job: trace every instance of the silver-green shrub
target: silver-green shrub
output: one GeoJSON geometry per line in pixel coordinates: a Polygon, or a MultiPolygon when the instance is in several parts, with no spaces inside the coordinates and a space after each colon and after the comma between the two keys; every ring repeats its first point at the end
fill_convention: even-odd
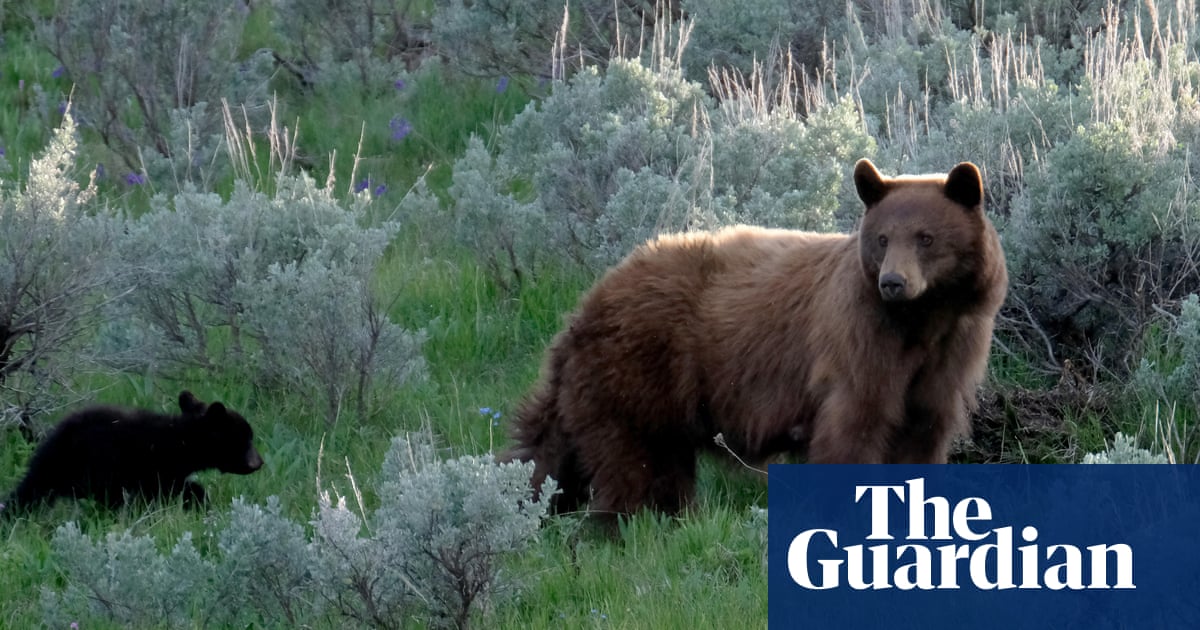
{"type": "Polygon", "coordinates": [[[1168,320],[1164,330],[1159,331],[1159,344],[1151,346],[1142,356],[1133,380],[1138,390],[1149,394],[1157,400],[1172,403],[1191,404],[1193,409],[1200,409],[1200,296],[1191,293],[1181,303],[1179,313],[1168,320]]]}
{"type": "Polygon", "coordinates": [[[502,559],[509,554],[523,550],[537,535],[555,486],[551,479],[537,502],[533,501],[529,479],[533,468],[527,463],[495,463],[491,455],[465,456],[450,460],[437,459],[427,441],[394,438],[385,462],[379,489],[380,505],[372,524],[387,548],[402,555],[406,574],[415,585],[429,626],[466,628],[474,611],[487,611],[519,585],[512,578],[502,575],[502,559]]]}
{"type": "MultiPolygon", "coordinates": [[[[432,24],[431,41],[435,48],[460,70],[468,74],[487,76],[506,76],[529,75],[543,77],[551,76],[555,56],[569,64],[604,62],[619,45],[616,34],[620,28],[624,47],[629,50],[636,49],[638,38],[654,27],[656,11],[654,3],[641,0],[621,0],[616,3],[604,0],[584,0],[568,3],[557,0],[436,0],[432,24]]],[[[677,7],[677,2],[665,3],[677,7]]]]}
{"type": "Polygon", "coordinates": [[[209,2],[118,0],[57,0],[37,25],[38,39],[55,55],[73,86],[71,97],[79,124],[94,131],[124,162],[123,168],[149,177],[150,184],[171,191],[184,182],[209,181],[222,138],[221,97],[235,103],[266,102],[266,82],[272,69],[270,55],[256,55],[238,64],[236,57],[247,5],[239,0],[216,0],[209,2]]]}
{"type": "Polygon", "coordinates": [[[791,105],[791,94],[758,93],[756,84],[729,78],[717,106],[699,84],[685,79],[669,58],[647,65],[637,60],[613,59],[604,71],[588,66],[566,81],[555,83],[552,95],[526,109],[501,131],[494,156],[476,139],[455,166],[451,195],[458,239],[473,249],[502,285],[511,287],[548,262],[573,261],[592,271],[601,270],[656,233],[749,222],[778,227],[831,229],[846,172],[855,159],[874,150],[849,99],[836,100],[814,108],[804,120],[791,105]]]}
{"type": "Polygon", "coordinates": [[[119,534],[111,532],[98,541],[85,533],[72,521],[57,528],[50,542],[51,552],[65,581],[61,590],[46,586],[42,588],[41,601],[47,627],[65,627],[81,619],[100,619],[130,627],[191,627],[191,619],[218,603],[210,597],[212,582],[217,575],[214,564],[199,554],[192,542],[190,531],[184,534],[167,555],[156,550],[154,539],[148,536],[134,536],[129,531],[119,534]]]}
{"type": "Polygon", "coordinates": [[[215,550],[200,555],[187,532],[167,555],[157,551],[153,537],[114,533],[95,541],[72,523],[60,527],[51,543],[52,556],[61,573],[62,585],[43,589],[42,604],[47,625],[65,627],[70,620],[100,620],[136,627],[246,626],[286,622],[293,626],[405,628],[416,622],[426,627],[465,628],[486,615],[503,597],[522,587],[519,577],[505,572],[504,559],[525,549],[538,537],[553,486],[543,489],[542,500],[532,501],[531,464],[496,464],[490,456],[468,456],[446,461],[437,458],[428,439],[394,439],[376,488],[380,507],[368,513],[357,486],[349,499],[328,488],[321,492],[310,530],[283,515],[278,500],[270,497],[265,507],[236,500],[215,550]]]}
{"type": "Polygon", "coordinates": [[[285,67],[297,75],[303,83],[321,86],[354,85],[365,94],[391,89],[395,80],[411,66],[415,66],[427,41],[430,18],[424,3],[412,0],[274,0],[274,25],[283,43],[281,55],[286,56],[285,67]]]}
{"type": "Polygon", "coordinates": [[[521,113],[502,132],[498,154],[492,157],[477,139],[471,143],[465,156],[455,163],[452,195],[458,239],[472,247],[503,284],[511,286],[536,269],[541,257],[551,260],[571,259],[590,267],[605,265],[660,228],[677,230],[687,226],[692,202],[690,159],[698,153],[693,134],[708,106],[701,88],[670,69],[657,72],[635,61],[614,60],[605,74],[589,66],[566,82],[556,85],[551,96],[521,113]]]}
{"type": "Polygon", "coordinates": [[[811,68],[819,64],[825,39],[840,40],[846,28],[848,7],[845,3],[821,1],[753,0],[729,3],[718,0],[672,0],[667,2],[586,0],[567,3],[551,0],[438,0],[433,20],[432,41],[436,48],[458,67],[470,74],[551,76],[555,60],[571,66],[604,65],[613,58],[653,54],[649,44],[655,30],[669,27],[686,15],[691,27],[691,43],[683,53],[681,66],[689,78],[703,82],[711,66],[751,74],[755,63],[774,58],[779,50],[792,51],[800,62],[811,68]],[[563,24],[565,8],[567,23],[563,24]]]}
{"type": "Polygon", "coordinates": [[[361,417],[370,411],[373,396],[424,374],[424,360],[420,353],[421,334],[404,330],[387,319],[384,304],[371,282],[387,246],[399,229],[397,222],[370,223],[370,194],[360,194],[343,203],[306,175],[278,177],[273,196],[239,183],[227,202],[214,194],[187,192],[153,198],[150,211],[130,223],[121,251],[126,265],[136,273],[137,286],[114,311],[103,335],[109,357],[137,365],[166,367],[195,366],[211,369],[241,371],[261,384],[283,386],[310,397],[331,423],[349,406],[361,417]]]}
{"type": "Polygon", "coordinates": [[[1169,462],[1162,453],[1155,453],[1137,446],[1134,438],[1118,432],[1114,437],[1113,443],[1102,452],[1086,454],[1082,462],[1084,464],[1165,464],[1169,462]]]}
{"type": "Polygon", "coordinates": [[[31,437],[33,421],[89,392],[73,392],[75,376],[89,362],[88,334],[95,325],[108,298],[125,290],[128,278],[115,263],[116,244],[123,222],[94,201],[94,186],[79,187],[78,180],[76,127],[69,113],[54,132],[44,151],[30,163],[28,175],[23,181],[0,183],[0,408],[0,426],[17,422],[31,437]]]}
{"type": "Polygon", "coordinates": [[[1037,315],[1037,325],[1067,348],[1107,357],[1106,368],[1124,371],[1134,368],[1140,333],[1156,315],[1156,308],[1200,287],[1195,271],[1200,242],[1194,228],[1200,218],[1200,206],[1194,201],[1198,184],[1189,170],[1187,153],[1146,148],[1141,139],[1122,123],[1096,124],[1078,130],[1075,135],[1048,152],[1039,168],[1026,172],[1025,189],[1014,200],[1006,241],[1016,296],[1037,315]]]}
{"type": "Polygon", "coordinates": [[[822,32],[831,22],[844,17],[846,9],[842,2],[814,2],[800,3],[783,0],[744,0],[736,3],[719,0],[682,0],[681,5],[693,27],[683,58],[683,65],[689,78],[700,81],[706,78],[710,67],[734,70],[748,77],[756,64],[775,59],[778,50],[786,50],[795,42],[805,47],[801,62],[812,66],[826,36],[836,36],[841,33],[822,32]]]}
{"type": "Polygon", "coordinates": [[[320,611],[310,570],[309,542],[304,526],[283,515],[278,497],[270,496],[265,506],[248,503],[242,498],[234,499],[228,524],[219,535],[220,566],[218,572],[222,579],[214,588],[216,598],[221,604],[216,612],[217,621],[232,623],[259,615],[263,620],[284,620],[290,625],[298,625],[320,611]]]}

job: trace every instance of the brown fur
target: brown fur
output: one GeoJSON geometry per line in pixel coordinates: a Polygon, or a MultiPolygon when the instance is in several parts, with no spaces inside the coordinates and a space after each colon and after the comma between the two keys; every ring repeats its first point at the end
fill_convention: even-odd
{"type": "Polygon", "coordinates": [[[674,514],[693,496],[697,450],[710,448],[718,432],[740,456],[756,460],[787,451],[820,463],[945,463],[952,438],[969,430],[968,417],[985,370],[995,316],[1006,294],[1007,276],[997,233],[982,211],[982,185],[977,168],[965,162],[945,176],[883,178],[866,159],[855,168],[855,183],[867,208],[859,232],[846,235],[735,227],[716,232],[663,236],[638,248],[594,286],[549,351],[541,383],[519,409],[510,459],[535,461],[534,486],[553,476],[563,493],[555,498],[555,512],[572,511],[590,499],[593,511],[627,514],[645,506],[674,514]]]}

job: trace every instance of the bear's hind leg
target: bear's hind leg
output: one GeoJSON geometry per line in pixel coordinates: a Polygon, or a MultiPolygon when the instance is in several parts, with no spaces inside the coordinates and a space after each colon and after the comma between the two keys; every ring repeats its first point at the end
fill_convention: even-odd
{"type": "Polygon", "coordinates": [[[551,475],[557,483],[558,493],[554,498],[551,505],[552,513],[559,514],[574,512],[578,510],[581,504],[585,503],[589,500],[590,479],[581,468],[576,450],[572,447],[558,460],[557,470],[551,475]]]}
{"type": "Polygon", "coordinates": [[[603,444],[605,452],[600,454],[592,480],[595,495],[591,503],[591,511],[604,515],[631,514],[643,508],[655,509],[669,515],[679,514],[690,503],[694,495],[696,468],[696,449],[676,435],[673,443],[668,440],[644,440],[631,437],[623,440],[611,440],[603,444]]]}

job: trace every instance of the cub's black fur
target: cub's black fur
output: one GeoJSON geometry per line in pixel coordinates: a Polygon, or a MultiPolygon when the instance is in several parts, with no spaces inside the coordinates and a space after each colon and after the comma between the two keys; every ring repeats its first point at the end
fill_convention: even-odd
{"type": "Polygon", "coordinates": [[[263,462],[253,443],[253,432],[246,419],[219,402],[205,404],[187,390],[179,394],[180,415],[167,415],[145,410],[103,406],[90,407],[70,414],[59,423],[33,453],[26,476],[5,502],[5,514],[28,508],[40,502],[51,502],[60,497],[90,497],[110,507],[123,506],[128,496],[141,496],[147,499],[182,496],[186,505],[200,505],[206,500],[203,486],[188,478],[196,472],[213,468],[228,473],[249,474],[259,469],[263,462]]]}

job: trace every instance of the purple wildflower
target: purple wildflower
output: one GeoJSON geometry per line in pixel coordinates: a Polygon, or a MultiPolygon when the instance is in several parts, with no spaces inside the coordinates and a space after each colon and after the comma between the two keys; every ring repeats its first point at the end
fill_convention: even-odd
{"type": "Polygon", "coordinates": [[[2,146],[0,146],[0,158],[5,157],[6,155],[6,149],[2,146]]]}
{"type": "Polygon", "coordinates": [[[24,79],[19,79],[18,83],[18,87],[19,91],[23,91],[25,86],[25,82],[24,79]]]}
{"type": "Polygon", "coordinates": [[[70,630],[78,630],[79,628],[79,624],[77,621],[73,621],[69,626],[70,630]]]}
{"type": "Polygon", "coordinates": [[[389,122],[389,127],[391,131],[391,138],[395,141],[399,141],[405,138],[412,130],[412,126],[407,119],[395,115],[389,122]]]}
{"type": "Polygon", "coordinates": [[[98,181],[104,178],[106,174],[106,169],[102,163],[97,163],[95,170],[95,176],[98,181]]]}
{"type": "Polygon", "coordinates": [[[60,101],[60,102],[57,109],[60,114],[65,114],[67,110],[67,103],[64,101],[60,101]]]}
{"type": "Polygon", "coordinates": [[[65,73],[65,66],[60,65],[52,72],[51,76],[56,79],[61,78],[65,73]]]}
{"type": "Polygon", "coordinates": [[[368,189],[371,185],[371,182],[369,178],[365,178],[355,184],[354,188],[354,192],[358,193],[368,189]]]}
{"type": "Polygon", "coordinates": [[[125,176],[124,180],[126,184],[131,186],[142,185],[146,184],[146,177],[140,173],[130,172],[125,176]]]}
{"type": "Polygon", "coordinates": [[[509,80],[507,76],[502,76],[499,80],[496,87],[496,93],[502,94],[507,90],[509,80]]]}
{"type": "Polygon", "coordinates": [[[405,89],[406,83],[403,78],[398,78],[394,83],[394,87],[397,91],[401,91],[405,89]]]}
{"type": "Polygon", "coordinates": [[[387,192],[388,188],[385,183],[381,183],[373,189],[373,193],[375,197],[381,196],[387,192]]]}

